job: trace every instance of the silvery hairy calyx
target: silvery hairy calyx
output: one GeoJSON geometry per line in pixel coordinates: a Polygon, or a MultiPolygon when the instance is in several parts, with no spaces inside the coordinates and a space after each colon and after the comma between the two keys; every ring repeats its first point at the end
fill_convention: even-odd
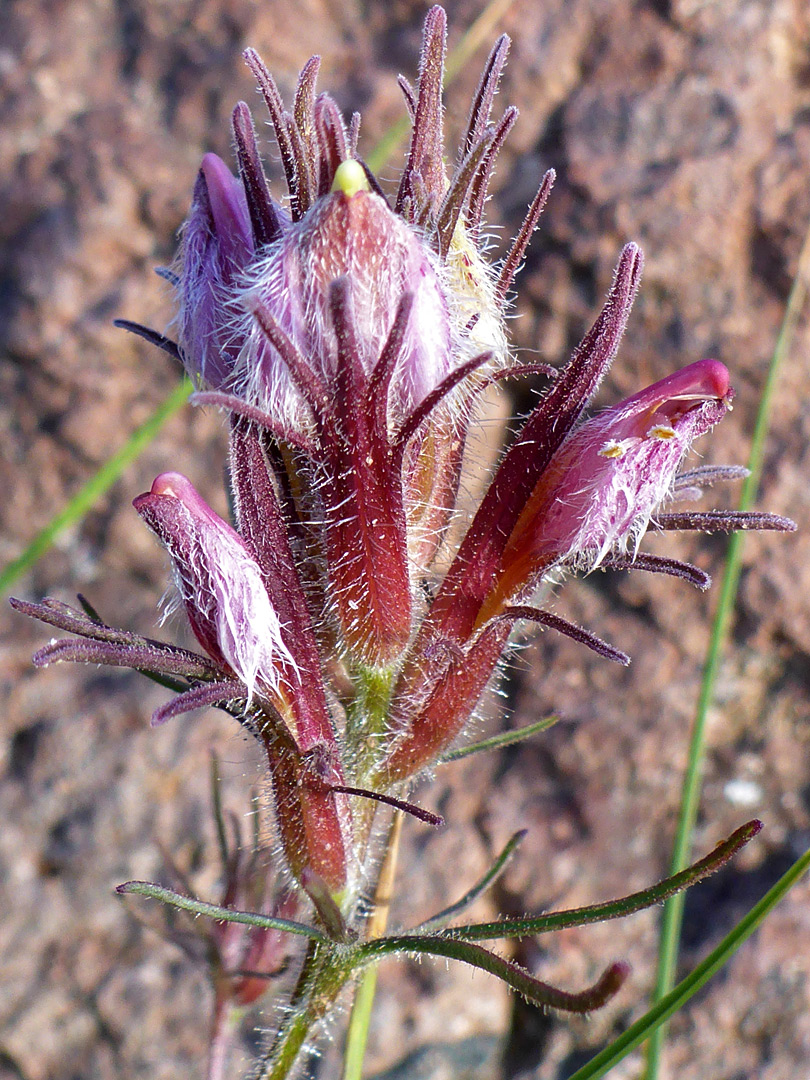
{"type": "MultiPolygon", "coordinates": [[[[381,956],[423,953],[451,958],[491,972],[536,1004],[582,1013],[598,1008],[619,991],[628,967],[614,961],[590,988],[557,989],[477,943],[623,915],[658,901],[714,870],[755,833],[751,822],[689,871],[632,897],[594,909],[478,925],[460,925],[457,902],[413,929],[390,933],[371,912],[394,824],[409,815],[432,827],[441,821],[409,800],[414,782],[469,744],[468,726],[517,629],[550,627],[622,665],[624,652],[539,605],[549,586],[597,568],[635,568],[672,575],[704,590],[710,579],[696,566],[639,550],[647,530],[791,529],[793,523],[768,514],[678,510],[671,503],[705,485],[741,476],[737,467],[681,468],[691,444],[721,421],[733,398],[728,371],[718,360],[700,360],[587,419],[584,413],[616,354],[641,277],[642,253],[632,242],[621,251],[604,308],[569,360],[557,367],[514,363],[504,329],[512,285],[555,179],[546,173],[510,251],[495,265],[484,260],[484,209],[497,155],[518,115],[514,107],[490,117],[510,42],[502,37],[489,55],[453,166],[444,157],[441,96],[446,33],[444,12],[437,6],[427,16],[417,83],[400,80],[413,129],[399,187],[386,193],[359,155],[359,115],[347,125],[330,95],[316,92],[317,57],[304,66],[289,112],[258,54],[245,53],[269,115],[289,192],[277,203],[268,186],[249,108],[240,102],[232,113],[236,173],[213,153],[203,158],[173,271],[179,306],[177,342],[135,323],[121,323],[179,359],[196,385],[195,403],[221,408],[228,417],[233,523],[218,517],[186,477],[166,470],[133,505],[169,553],[177,592],[200,650],[194,651],[111,627],[83,600],[79,609],[51,599],[17,608],[75,636],[46,645],[34,658],[39,666],[63,660],[136,668],[175,691],[153,714],[154,725],[207,706],[228,712],[260,743],[273,805],[275,862],[232,843],[222,828],[225,889],[205,936],[215,998],[210,1076],[225,1076],[230,1013],[277,989],[279,972],[297,964],[256,1077],[291,1076],[333,1012],[381,956]],[[483,392],[496,381],[541,378],[545,388],[496,468],[473,515],[456,506],[466,442],[483,392]]],[[[120,887],[202,910],[197,900],[145,882],[120,887]]],[[[469,899],[495,878],[520,838],[517,833],[481,884],[469,883],[469,899]]]]}

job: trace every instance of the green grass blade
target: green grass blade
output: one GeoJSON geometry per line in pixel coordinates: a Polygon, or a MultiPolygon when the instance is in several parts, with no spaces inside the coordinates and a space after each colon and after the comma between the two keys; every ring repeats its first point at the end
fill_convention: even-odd
{"type": "MultiPolygon", "coordinates": [[[[741,559],[745,533],[739,532],[730,537],[722,584],[705,663],[696,714],[691,734],[686,772],[682,788],[681,803],[670,869],[672,873],[677,873],[688,863],[701,794],[706,722],[714,696],[723,650],[736,600],[742,565],[741,559]]],[[[750,473],[744,482],[739,503],[739,510],[750,510],[756,498],[763,468],[765,444],[769,428],[772,404],[780,370],[792,344],[799,319],[807,297],[807,282],[810,275],[810,231],[807,231],[796,273],[764,386],[754,430],[748,466],[750,473]]],[[[685,899],[682,894],[667,901],[662,917],[657,975],[653,1001],[660,1001],[672,987],[675,978],[685,899]]],[[[666,1027],[659,1025],[647,1049],[646,1080],[656,1080],[666,1027]]]]}
{"type": "Polygon", "coordinates": [[[101,467],[68,503],[41,531],[21,554],[7,565],[0,574],[0,593],[5,592],[49,550],[62,532],[79,521],[122,475],[125,470],[148,446],[168,419],[181,409],[187,400],[192,388],[190,381],[185,378],[140,427],[135,430],[123,447],[108,460],[101,467]]]}
{"type": "Polygon", "coordinates": [[[784,897],[792,887],[810,868],[810,848],[798,860],[708,956],[685,978],[617,1039],[571,1076],[568,1080],[598,1080],[656,1031],[697,993],[715,973],[723,967],[737,950],[754,932],[770,912],[784,897]]]}

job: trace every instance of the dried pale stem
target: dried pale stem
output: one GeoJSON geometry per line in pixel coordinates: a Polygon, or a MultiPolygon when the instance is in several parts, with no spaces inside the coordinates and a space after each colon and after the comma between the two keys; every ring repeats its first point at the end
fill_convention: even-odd
{"type": "MultiPolygon", "coordinates": [[[[343,1080],[361,1080],[363,1063],[367,1044],[377,979],[377,964],[367,966],[359,978],[351,1013],[344,1053],[343,1080]]],[[[370,940],[384,936],[390,911],[403,818],[402,812],[395,812],[387,838],[386,849],[375,892],[374,908],[368,924],[368,936],[370,940]]]]}

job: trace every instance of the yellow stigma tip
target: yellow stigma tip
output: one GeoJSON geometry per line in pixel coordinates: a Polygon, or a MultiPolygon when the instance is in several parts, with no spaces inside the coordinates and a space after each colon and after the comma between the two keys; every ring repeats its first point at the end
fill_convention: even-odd
{"type": "Polygon", "coordinates": [[[370,185],[362,166],[356,159],[349,159],[341,163],[336,169],[331,190],[333,193],[339,191],[350,197],[361,191],[370,191],[370,185]]]}

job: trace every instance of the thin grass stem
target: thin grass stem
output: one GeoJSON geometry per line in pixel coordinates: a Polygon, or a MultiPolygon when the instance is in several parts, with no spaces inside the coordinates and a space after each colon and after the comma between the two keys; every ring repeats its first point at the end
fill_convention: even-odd
{"type": "MultiPolygon", "coordinates": [[[[674,875],[688,863],[700,801],[707,717],[715,696],[715,686],[736,600],[742,565],[742,555],[745,532],[732,534],[728,543],[727,556],[720,593],[707,653],[695,718],[691,733],[687,765],[682,788],[681,803],[670,869],[674,875]]],[[[739,510],[748,511],[754,503],[761,477],[772,406],[780,370],[791,348],[801,313],[806,301],[810,274],[810,230],[808,230],[763,389],[753,435],[748,467],[750,471],[744,482],[739,503],[739,510]]],[[[667,900],[662,917],[657,975],[652,1001],[660,1002],[674,985],[685,900],[682,894],[667,900]]],[[[655,1030],[646,1052],[646,1080],[657,1080],[661,1053],[666,1034],[666,1024],[661,1024],[655,1030]]]]}
{"type": "Polygon", "coordinates": [[[599,1080],[632,1051],[658,1030],[698,992],[729,960],[736,951],[756,930],[771,911],[810,868],[810,848],[794,864],[723,940],[694,970],[612,1043],[567,1079],[570,1080],[599,1080]]]}
{"type": "Polygon", "coordinates": [[[191,382],[184,378],[172,392],[140,427],[135,430],[121,449],[108,459],[67,504],[37,535],[19,556],[7,564],[0,575],[0,593],[5,592],[51,548],[56,540],[66,529],[79,522],[150,444],[163,426],[186,402],[192,390],[191,382]]]}

